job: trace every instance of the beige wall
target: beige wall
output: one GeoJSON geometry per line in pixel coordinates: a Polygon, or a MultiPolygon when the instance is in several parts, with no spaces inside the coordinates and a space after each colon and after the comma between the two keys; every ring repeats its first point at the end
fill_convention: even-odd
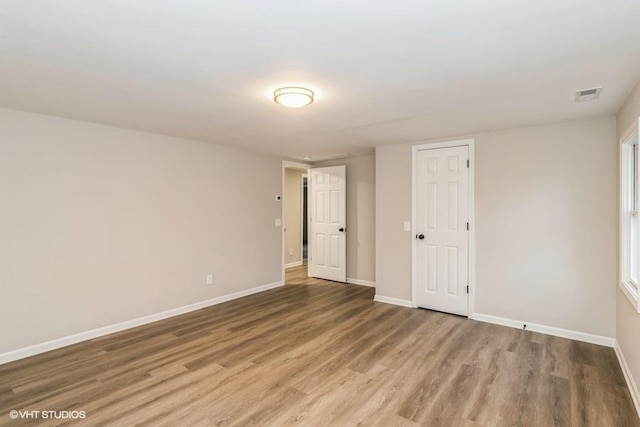
{"type": "MultiPolygon", "coordinates": [[[[615,307],[617,212],[617,166],[615,117],[475,134],[476,284],[475,312],[484,314],[610,337],[615,335],[615,307]]],[[[411,220],[411,144],[378,147],[376,151],[376,262],[377,294],[411,301],[411,233],[403,231],[403,221],[411,220]]]]}
{"type": "Polygon", "coordinates": [[[638,123],[638,119],[640,116],[640,82],[631,93],[617,114],[617,134],[619,139],[624,136],[625,132],[638,123]]]}
{"type": "MultiPolygon", "coordinates": [[[[618,287],[617,295],[616,332],[616,338],[627,362],[637,386],[640,390],[640,315],[634,309],[629,301],[618,287]]],[[[638,84],[621,109],[618,114],[617,126],[618,132],[618,138],[622,138],[627,131],[636,124],[640,115],[640,84],[638,84]]]]}
{"type": "Polygon", "coordinates": [[[0,353],[205,300],[281,280],[281,229],[274,226],[274,219],[280,217],[281,204],[273,197],[281,192],[281,159],[235,148],[126,130],[9,110],[0,110],[0,353]],[[205,285],[206,273],[214,273],[214,286],[205,285]]]}
{"type": "Polygon", "coordinates": [[[376,181],[375,185],[376,215],[376,249],[375,254],[376,294],[388,297],[407,300],[411,300],[411,287],[412,279],[411,275],[412,257],[411,246],[412,242],[410,233],[403,231],[403,222],[411,220],[412,213],[411,188],[411,170],[412,166],[411,151],[411,145],[404,144],[376,147],[376,181]]]}
{"type": "Polygon", "coordinates": [[[347,218],[347,278],[375,282],[375,243],[376,239],[375,228],[375,155],[362,156],[314,163],[314,167],[341,165],[346,165],[346,180],[347,202],[346,212],[347,218]]]}
{"type": "Polygon", "coordinates": [[[285,245],[285,264],[297,263],[301,261],[301,247],[302,243],[301,222],[302,213],[301,208],[302,175],[306,172],[292,169],[285,169],[285,177],[283,201],[284,209],[285,245]]]}

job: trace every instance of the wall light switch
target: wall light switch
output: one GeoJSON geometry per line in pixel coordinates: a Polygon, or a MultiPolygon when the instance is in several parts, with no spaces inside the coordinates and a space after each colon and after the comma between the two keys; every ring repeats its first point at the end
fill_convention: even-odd
{"type": "Polygon", "coordinates": [[[208,285],[212,285],[213,283],[213,274],[207,274],[206,279],[206,284],[208,285]]]}
{"type": "Polygon", "coordinates": [[[275,221],[275,226],[277,227],[281,227],[282,223],[280,218],[276,218],[275,221]]]}
{"type": "Polygon", "coordinates": [[[404,231],[411,231],[411,222],[409,221],[404,221],[404,231]]]}

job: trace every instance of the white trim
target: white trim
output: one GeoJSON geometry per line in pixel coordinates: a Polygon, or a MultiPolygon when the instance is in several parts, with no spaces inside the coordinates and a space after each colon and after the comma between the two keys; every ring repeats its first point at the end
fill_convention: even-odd
{"type": "Polygon", "coordinates": [[[417,152],[421,150],[467,146],[468,150],[470,166],[469,167],[469,203],[468,207],[469,219],[469,238],[468,271],[469,277],[468,312],[468,316],[473,315],[475,308],[475,259],[476,257],[475,250],[475,156],[474,151],[475,139],[469,139],[438,142],[420,144],[412,146],[412,171],[411,175],[412,179],[412,230],[411,234],[412,238],[412,297],[411,301],[412,307],[417,307],[417,279],[416,239],[412,237],[417,234],[416,226],[417,222],[416,184],[416,162],[417,152]]]}
{"type": "Polygon", "coordinates": [[[615,340],[614,347],[615,352],[621,367],[629,390],[637,412],[640,418],[640,392],[638,386],[633,377],[630,369],[627,363],[622,350],[617,340],[615,340]]]}
{"type": "Polygon", "coordinates": [[[623,134],[619,141],[622,143],[632,137],[634,133],[636,133],[640,132],[640,116],[623,134]]]}
{"type": "Polygon", "coordinates": [[[285,181],[285,173],[286,169],[304,170],[308,172],[313,167],[309,164],[284,160],[282,161],[281,178],[281,213],[280,215],[281,221],[281,280],[284,284],[285,278],[285,240],[284,225],[285,221],[284,214],[284,203],[285,181]]]}
{"type": "Polygon", "coordinates": [[[283,168],[295,169],[300,170],[307,170],[311,169],[312,165],[307,163],[283,160],[282,162],[283,168]]]}
{"type": "Polygon", "coordinates": [[[411,308],[415,308],[412,302],[412,301],[388,297],[376,294],[374,297],[374,301],[382,303],[390,304],[405,307],[411,308]]]}
{"type": "Polygon", "coordinates": [[[637,291],[630,283],[625,281],[619,284],[619,286],[622,292],[627,298],[632,305],[636,310],[636,311],[640,312],[640,299],[637,291]]]}
{"type": "Polygon", "coordinates": [[[500,325],[523,330],[523,326],[526,325],[526,330],[569,339],[610,347],[614,347],[615,338],[603,336],[554,327],[518,320],[509,319],[496,316],[474,313],[471,319],[478,321],[500,325]]]}
{"type": "MultiPolygon", "coordinates": [[[[628,174],[629,176],[631,146],[634,141],[638,144],[638,138],[640,126],[640,117],[637,122],[625,132],[623,137],[619,141],[619,179],[618,183],[619,189],[619,287],[634,308],[636,312],[640,313],[640,299],[638,295],[638,291],[628,282],[632,279],[630,277],[629,254],[629,229],[630,225],[629,212],[629,206],[630,190],[628,184],[628,174]]],[[[637,149],[635,163],[637,169],[639,162],[638,155],[640,150],[637,149]]],[[[638,227],[638,233],[637,240],[640,245],[640,227],[638,227]]]]}
{"type": "Polygon", "coordinates": [[[361,279],[353,278],[347,278],[346,281],[347,283],[364,286],[375,287],[376,287],[376,283],[375,282],[361,279]]]}
{"type": "Polygon", "coordinates": [[[296,261],[291,263],[285,264],[285,269],[289,269],[290,268],[299,266],[303,265],[303,261],[301,259],[300,261],[296,261]]]}
{"type": "MultiPolygon", "coordinates": [[[[304,260],[304,225],[306,219],[304,214],[305,210],[304,208],[305,203],[304,196],[304,181],[306,177],[308,184],[308,178],[309,172],[301,174],[300,187],[300,220],[301,218],[300,225],[300,256],[301,264],[304,260]]],[[[308,214],[308,204],[307,206],[307,216],[308,214]]]]}
{"type": "Polygon", "coordinates": [[[268,284],[259,286],[184,306],[153,314],[107,326],[52,340],[0,354],[0,364],[6,363],[32,356],[81,342],[128,329],[176,316],[236,299],[283,286],[282,280],[268,284]]]}

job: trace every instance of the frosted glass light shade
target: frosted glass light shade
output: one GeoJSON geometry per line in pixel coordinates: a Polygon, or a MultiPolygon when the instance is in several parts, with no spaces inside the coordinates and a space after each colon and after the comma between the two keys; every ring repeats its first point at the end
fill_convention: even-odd
{"type": "Polygon", "coordinates": [[[277,103],[286,107],[297,108],[311,104],[314,100],[314,92],[308,89],[300,87],[283,87],[274,91],[274,101],[277,103]]]}

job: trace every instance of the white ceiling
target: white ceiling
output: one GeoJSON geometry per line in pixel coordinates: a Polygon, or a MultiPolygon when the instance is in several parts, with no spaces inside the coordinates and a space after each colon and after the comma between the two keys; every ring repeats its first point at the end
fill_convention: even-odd
{"type": "Polygon", "coordinates": [[[0,106],[164,134],[252,148],[294,158],[309,155],[315,160],[343,153],[359,154],[371,151],[373,146],[487,130],[615,114],[640,76],[640,2],[636,0],[261,0],[230,1],[210,0],[2,0],[0,10],[0,106]],[[318,92],[316,103],[298,111],[275,105],[268,97],[275,87],[288,83],[304,84],[318,92]],[[574,103],[574,90],[603,85],[599,101],[574,103]]]}

